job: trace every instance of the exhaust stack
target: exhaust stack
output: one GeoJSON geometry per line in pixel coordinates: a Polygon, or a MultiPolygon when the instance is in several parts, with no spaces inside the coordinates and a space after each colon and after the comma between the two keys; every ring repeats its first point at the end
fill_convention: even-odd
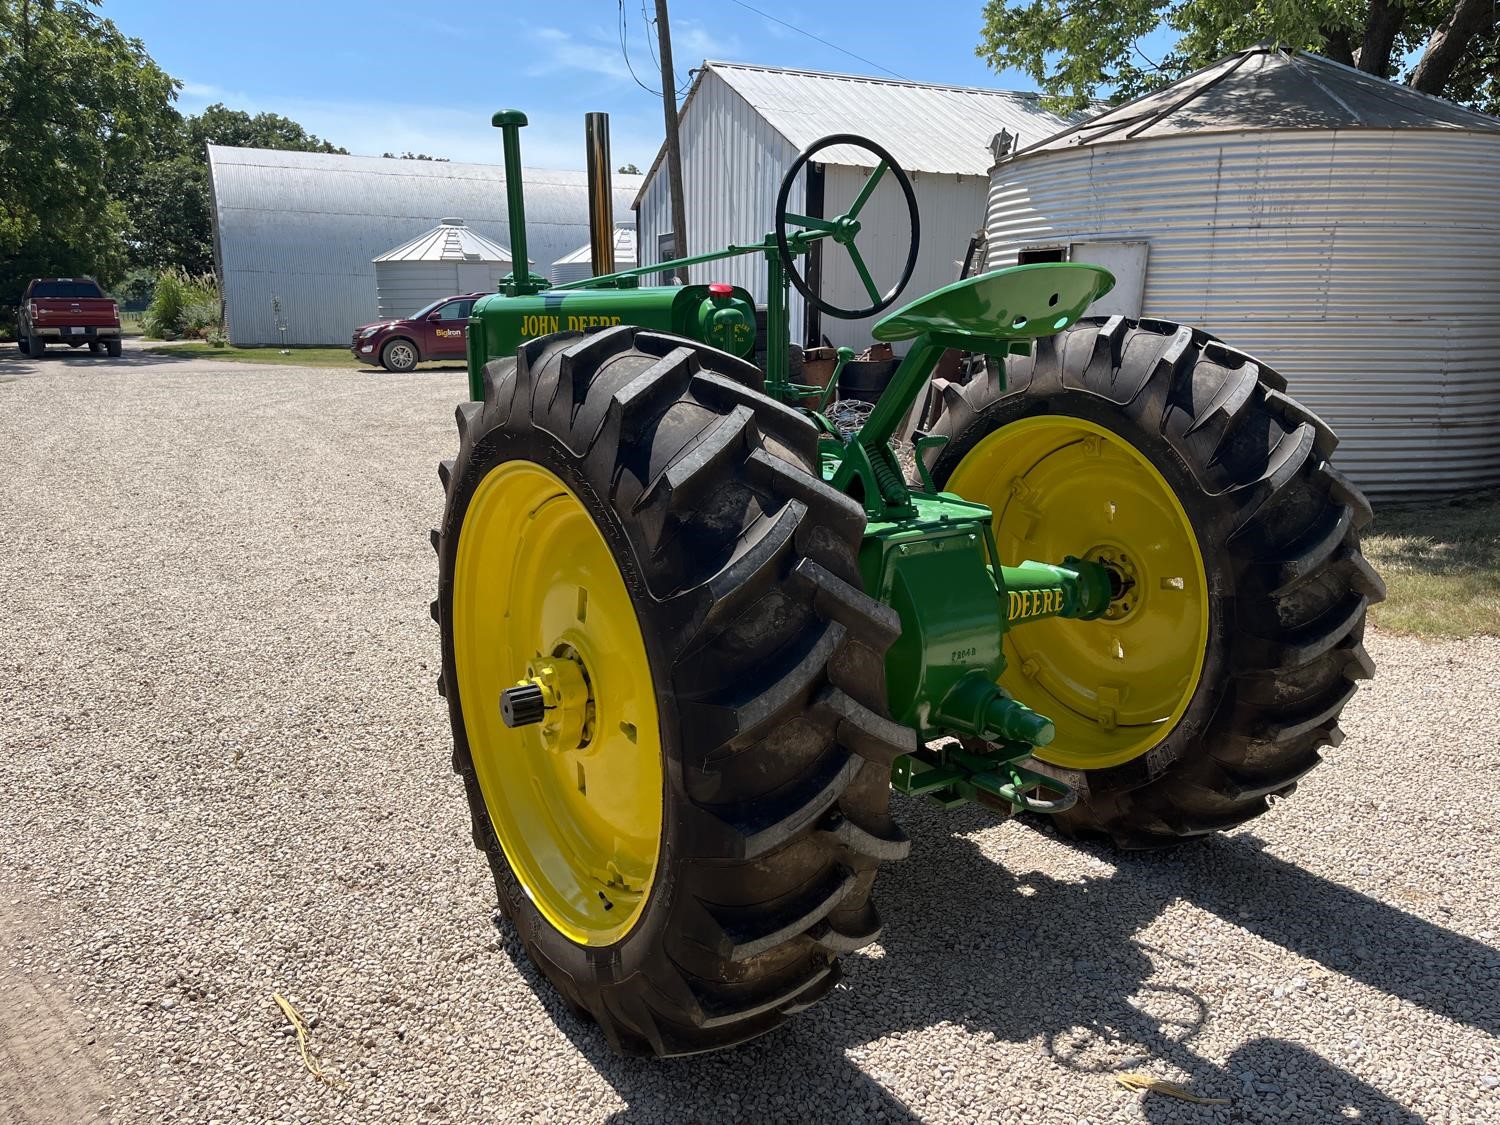
{"type": "Polygon", "coordinates": [[[590,111],[585,118],[588,192],[592,272],[595,277],[614,273],[614,226],[608,113],[590,111]]]}

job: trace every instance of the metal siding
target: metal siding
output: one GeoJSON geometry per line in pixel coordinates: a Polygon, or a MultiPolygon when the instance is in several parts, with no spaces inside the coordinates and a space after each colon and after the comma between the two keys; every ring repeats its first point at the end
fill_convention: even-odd
{"type": "MultiPolygon", "coordinates": [[[[287,343],[294,345],[336,345],[348,342],[352,328],[373,319],[377,310],[374,257],[419,235],[446,216],[463,215],[468,225],[504,246],[510,240],[502,169],[493,166],[209,147],[215,229],[231,339],[237,346],[279,344],[272,311],[272,296],[280,297],[287,343]]],[[[525,169],[528,251],[535,262],[548,263],[588,238],[586,176],[581,172],[525,169]]],[[[616,217],[629,221],[629,202],[641,185],[639,176],[614,176],[616,217]]]]}
{"type": "Polygon", "coordinates": [[[1500,135],[1407,129],[1188,135],[1022,155],[997,167],[991,179],[987,219],[990,269],[1012,264],[1022,246],[1098,238],[1143,238],[1151,241],[1143,315],[1198,325],[1260,357],[1288,377],[1291,392],[1329,421],[1342,438],[1338,464],[1375,497],[1441,493],[1500,483],[1500,191],[1500,135]]]}
{"type": "MultiPolygon", "coordinates": [[[[912,177],[922,228],[917,262],[910,282],[890,311],[955,280],[970,239],[983,223],[987,182],[983,176],[958,176],[918,173],[912,177]]],[[[905,262],[909,224],[904,197],[892,180],[878,186],[860,217],[862,229],[856,243],[876,283],[883,290],[896,280],[905,262]]],[[[825,241],[823,253],[823,293],[830,302],[845,307],[859,307],[871,303],[845,251],[825,241]]],[[[825,211],[832,216],[848,209],[868,178],[863,168],[829,167],[825,182],[825,211]]],[[[821,329],[834,345],[862,349],[871,342],[871,329],[882,315],[858,320],[841,320],[824,314],[821,329]]]]}
{"type": "MultiPolygon", "coordinates": [[[[771,228],[781,177],[798,151],[711,70],[704,75],[693,99],[691,113],[683,113],[680,134],[689,247],[679,254],[701,254],[730,245],[758,242],[771,228]]],[[[662,260],[657,250],[658,237],[672,230],[669,180],[664,162],[656,166],[641,195],[638,216],[640,262],[648,265],[662,260]]],[[[761,254],[747,254],[729,260],[690,267],[693,282],[721,281],[746,287],[760,304],[766,301],[766,264],[761,254]]],[[[791,324],[802,324],[802,298],[792,291],[791,324]]],[[[790,206],[795,210],[803,205],[801,188],[795,189],[790,206]]]]}

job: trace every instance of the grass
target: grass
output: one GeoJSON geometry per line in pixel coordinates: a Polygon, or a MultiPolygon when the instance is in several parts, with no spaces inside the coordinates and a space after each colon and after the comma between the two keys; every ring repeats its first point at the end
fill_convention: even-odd
{"type": "MultiPolygon", "coordinates": [[[[338,367],[365,370],[379,367],[375,362],[355,359],[347,347],[294,347],[284,354],[277,347],[253,347],[217,346],[195,340],[145,347],[147,353],[180,358],[194,358],[293,366],[338,367]]],[[[419,366],[423,370],[462,370],[465,366],[461,359],[432,361],[419,366]]]]}
{"type": "Polygon", "coordinates": [[[1500,635],[1500,493],[1490,492],[1449,502],[1377,509],[1376,517],[1361,539],[1365,555],[1388,584],[1388,599],[1370,610],[1371,619],[1383,629],[1427,637],[1465,637],[1477,635],[1500,635]]]}
{"type": "Polygon", "coordinates": [[[287,355],[273,347],[255,347],[215,346],[203,341],[186,341],[147,347],[143,349],[149,353],[180,358],[200,358],[295,366],[342,367],[354,368],[360,365],[347,348],[331,347],[292,348],[287,355]]]}

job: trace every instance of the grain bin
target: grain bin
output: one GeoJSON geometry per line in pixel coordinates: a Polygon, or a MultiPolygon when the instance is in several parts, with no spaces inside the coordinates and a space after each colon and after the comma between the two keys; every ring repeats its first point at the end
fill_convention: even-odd
{"type": "MultiPolygon", "coordinates": [[[[553,263],[549,272],[552,284],[557,285],[592,277],[591,243],[587,242],[553,263]]],[[[636,236],[634,226],[617,226],[614,231],[614,270],[619,271],[631,269],[637,265],[636,236]]]]}
{"type": "Polygon", "coordinates": [[[452,295],[483,291],[495,292],[500,282],[511,270],[511,256],[504,247],[464,225],[463,218],[442,218],[438,226],[373,259],[379,319],[406,318],[433,301],[452,295]]]}
{"type": "Polygon", "coordinates": [[[1500,484],[1500,144],[1500,121],[1312,55],[1261,45],[1001,160],[992,170],[986,224],[990,269],[1021,262],[1065,259],[1105,263],[1120,279],[1103,310],[1195,324],[1263,358],[1289,377],[1291,391],[1325,417],[1343,438],[1339,464],[1376,498],[1413,497],[1500,484]]]}

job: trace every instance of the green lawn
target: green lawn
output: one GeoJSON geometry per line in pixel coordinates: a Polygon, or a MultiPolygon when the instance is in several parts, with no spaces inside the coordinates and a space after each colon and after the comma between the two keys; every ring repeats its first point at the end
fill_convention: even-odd
{"type": "MultiPolygon", "coordinates": [[[[346,347],[310,347],[290,348],[286,354],[276,347],[255,347],[245,348],[230,346],[217,347],[201,341],[185,342],[147,346],[144,350],[149,353],[173,357],[211,359],[279,365],[327,367],[341,367],[353,370],[367,370],[379,367],[373,362],[357,361],[346,347]]],[[[422,364],[420,370],[461,370],[465,367],[461,360],[445,360],[422,364]]]]}
{"type": "Polygon", "coordinates": [[[1384,629],[1430,637],[1463,637],[1481,634],[1500,635],[1500,493],[1491,492],[1455,501],[1378,509],[1374,521],[1365,530],[1362,549],[1388,585],[1388,599],[1371,609],[1371,619],[1384,629]]]}

